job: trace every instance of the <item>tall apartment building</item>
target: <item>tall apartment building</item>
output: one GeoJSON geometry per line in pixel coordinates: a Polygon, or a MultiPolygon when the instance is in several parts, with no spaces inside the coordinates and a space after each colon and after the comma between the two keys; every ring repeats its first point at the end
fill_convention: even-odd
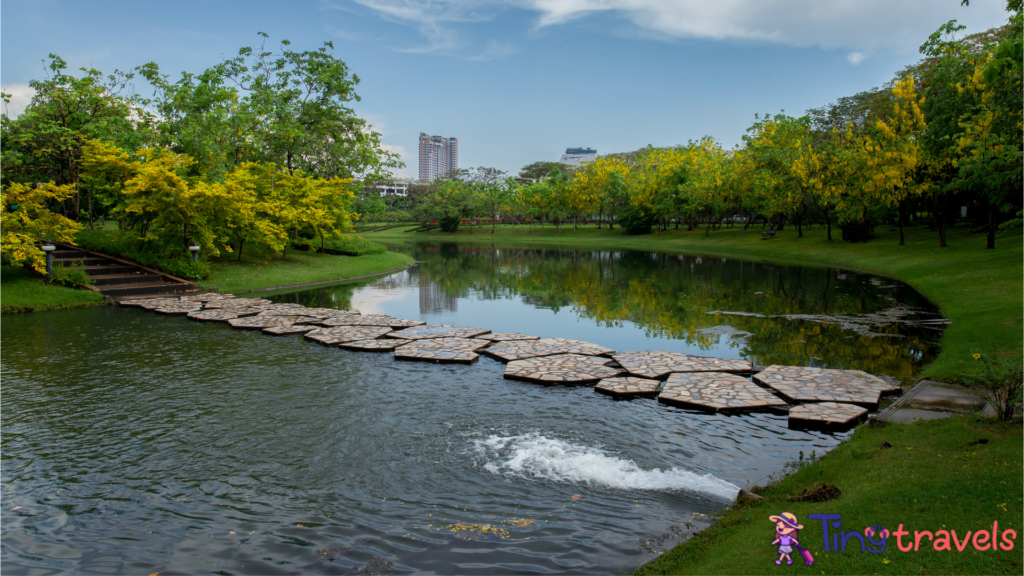
{"type": "Polygon", "coordinates": [[[443,176],[450,171],[458,168],[458,139],[453,137],[449,138],[435,135],[431,136],[421,132],[419,136],[419,179],[423,181],[432,181],[443,176]]]}

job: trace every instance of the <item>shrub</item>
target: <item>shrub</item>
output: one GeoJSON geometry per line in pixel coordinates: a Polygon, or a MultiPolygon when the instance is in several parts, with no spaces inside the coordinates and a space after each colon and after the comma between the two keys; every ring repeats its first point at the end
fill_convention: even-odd
{"type": "Polygon", "coordinates": [[[640,235],[649,233],[656,220],[653,214],[646,213],[631,206],[627,206],[622,212],[617,221],[623,232],[628,235],[640,235]]]}
{"type": "Polygon", "coordinates": [[[1019,358],[1011,359],[1001,358],[993,351],[982,352],[974,351],[971,356],[981,364],[981,370],[976,373],[965,376],[965,380],[969,383],[984,390],[986,396],[995,408],[999,419],[1009,421],[1020,413],[1024,383],[1024,366],[1019,358]]]}
{"type": "Polygon", "coordinates": [[[50,283],[62,286],[71,287],[80,287],[94,283],[84,269],[83,265],[79,262],[75,262],[70,266],[62,266],[58,265],[53,267],[51,276],[50,283]]]}

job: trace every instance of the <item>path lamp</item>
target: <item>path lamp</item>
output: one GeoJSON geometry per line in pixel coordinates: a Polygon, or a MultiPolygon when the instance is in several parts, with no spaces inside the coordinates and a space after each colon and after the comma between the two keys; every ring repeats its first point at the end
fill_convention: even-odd
{"type": "Polygon", "coordinates": [[[52,278],[52,252],[57,248],[47,239],[42,246],[42,250],[46,253],[46,278],[49,282],[52,278]]]}
{"type": "Polygon", "coordinates": [[[193,262],[193,263],[197,263],[198,255],[199,249],[200,251],[200,246],[196,245],[190,245],[188,249],[191,251],[193,262]]]}

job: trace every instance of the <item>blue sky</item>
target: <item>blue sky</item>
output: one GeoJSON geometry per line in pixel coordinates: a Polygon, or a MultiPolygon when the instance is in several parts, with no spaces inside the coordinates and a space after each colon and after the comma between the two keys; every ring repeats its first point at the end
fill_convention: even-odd
{"type": "Polygon", "coordinates": [[[805,110],[887,82],[899,69],[918,60],[917,47],[942,23],[956,18],[974,33],[1006,22],[1002,0],[975,0],[963,8],[958,0],[396,0],[350,0],[118,2],[110,1],[4,0],[0,17],[0,87],[15,95],[11,114],[29,97],[28,80],[44,77],[44,58],[53,51],[74,69],[87,65],[107,72],[153,61],[174,78],[183,71],[198,72],[258,41],[257,31],[269,33],[271,45],[288,38],[295,49],[314,49],[328,39],[361,80],[356,111],[375,125],[389,148],[403,154],[406,176],[416,176],[418,132],[459,137],[461,167],[488,166],[512,172],[535,160],[557,160],[566,147],[590,146],[604,153],[683,143],[710,133],[728,147],[737,144],[757,112],[802,114],[805,110]]]}

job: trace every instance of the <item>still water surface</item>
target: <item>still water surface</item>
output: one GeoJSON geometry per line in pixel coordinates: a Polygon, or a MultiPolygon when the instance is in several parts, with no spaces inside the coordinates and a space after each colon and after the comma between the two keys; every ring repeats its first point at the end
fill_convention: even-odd
{"type": "MultiPolygon", "coordinates": [[[[394,362],[390,354],[359,353],[320,346],[295,337],[275,337],[129,309],[110,307],[4,317],[3,323],[2,526],[0,557],[5,573],[117,573],[326,574],[390,572],[457,573],[588,573],[626,570],[653,557],[637,541],[684,528],[681,523],[728,505],[738,488],[764,480],[801,456],[829,451],[844,436],[788,430],[784,415],[720,416],[670,408],[649,399],[618,402],[584,387],[546,387],[502,379],[504,365],[484,357],[471,366],[394,362]]],[[[639,252],[583,252],[419,244],[402,247],[423,263],[383,279],[272,296],[276,300],[357,309],[428,321],[591,341],[619,350],[659,349],[777,363],[855,368],[906,381],[937,352],[934,308],[905,284],[841,271],[639,252]]]]}

